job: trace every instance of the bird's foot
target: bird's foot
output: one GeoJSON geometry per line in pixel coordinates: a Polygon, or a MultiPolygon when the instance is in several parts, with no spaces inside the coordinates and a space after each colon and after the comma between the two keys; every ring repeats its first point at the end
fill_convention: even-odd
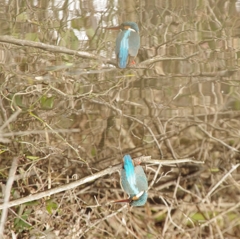
{"type": "Polygon", "coordinates": [[[129,62],[129,66],[132,67],[136,66],[136,62],[133,60],[129,62]]]}

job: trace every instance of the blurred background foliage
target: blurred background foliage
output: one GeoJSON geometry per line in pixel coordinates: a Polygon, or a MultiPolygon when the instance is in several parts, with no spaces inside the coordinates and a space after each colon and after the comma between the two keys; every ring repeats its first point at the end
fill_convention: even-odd
{"type": "Polygon", "coordinates": [[[238,238],[240,232],[239,205],[240,197],[238,167],[239,160],[240,130],[240,81],[238,68],[240,56],[240,15],[237,0],[201,0],[113,1],[109,0],[47,1],[18,1],[0,1],[0,178],[2,188],[0,198],[2,204],[9,171],[13,157],[21,157],[11,195],[12,200],[62,185],[95,173],[121,162],[124,155],[129,153],[133,158],[145,155],[157,160],[175,160],[187,158],[203,161],[204,165],[189,163],[160,167],[156,164],[143,164],[149,183],[154,182],[149,191],[149,198],[146,206],[131,209],[118,204],[103,205],[108,202],[126,197],[121,189],[118,173],[102,177],[91,183],[33,202],[9,208],[4,237],[11,238],[14,231],[18,238],[227,238],[238,238]],[[137,22],[140,28],[141,46],[137,59],[137,67],[121,70],[115,67],[115,42],[118,32],[104,29],[110,26],[116,26],[127,20],[137,22]],[[2,42],[1,36],[7,36],[94,54],[96,58],[84,57],[33,47],[2,42]],[[230,172],[234,164],[237,169],[230,172]]]}

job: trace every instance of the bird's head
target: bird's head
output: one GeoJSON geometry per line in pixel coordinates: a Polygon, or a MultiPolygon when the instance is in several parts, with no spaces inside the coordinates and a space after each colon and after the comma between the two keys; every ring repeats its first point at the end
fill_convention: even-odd
{"type": "Polygon", "coordinates": [[[128,22],[125,22],[118,26],[112,27],[107,27],[104,29],[113,30],[131,30],[136,32],[139,33],[139,29],[137,24],[135,22],[131,22],[127,21],[128,22]]]}
{"type": "Polygon", "coordinates": [[[132,30],[138,33],[139,31],[138,25],[134,22],[125,22],[120,25],[120,29],[125,30],[132,30]]]}

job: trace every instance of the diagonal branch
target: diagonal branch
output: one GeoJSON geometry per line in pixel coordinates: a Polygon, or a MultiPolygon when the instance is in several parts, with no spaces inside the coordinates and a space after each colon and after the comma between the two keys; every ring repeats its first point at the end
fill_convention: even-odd
{"type": "Polygon", "coordinates": [[[76,187],[95,180],[108,174],[111,174],[121,169],[123,165],[119,164],[114,166],[113,166],[99,172],[83,178],[81,179],[68,184],[63,185],[52,189],[47,190],[43,192],[38,193],[26,196],[27,197],[20,198],[16,200],[11,201],[5,204],[0,204],[0,209],[7,208],[22,204],[28,202],[40,199],[44,197],[50,196],[54,194],[68,190],[70,190],[76,187]]]}
{"type": "MultiPolygon", "coordinates": [[[[93,181],[106,175],[111,174],[118,171],[122,169],[122,164],[118,164],[103,170],[99,172],[83,178],[68,184],[63,185],[52,189],[47,190],[43,192],[38,193],[31,195],[18,199],[11,201],[6,204],[0,204],[0,209],[7,208],[23,204],[24,203],[40,199],[44,197],[50,196],[54,194],[68,190],[70,190],[76,187],[87,183],[93,181]]],[[[149,163],[165,165],[169,165],[179,163],[184,163],[188,162],[197,163],[204,163],[202,162],[195,161],[191,159],[170,160],[151,160],[151,156],[142,156],[133,160],[140,160],[145,163],[149,163]]]]}
{"type": "Polygon", "coordinates": [[[1,214],[0,227],[0,238],[3,238],[4,226],[7,219],[8,209],[8,204],[11,192],[13,181],[14,183],[14,176],[16,172],[18,164],[18,158],[14,158],[12,164],[9,174],[8,179],[5,190],[4,195],[4,203],[0,206],[2,206],[1,209],[3,209],[1,214]]]}
{"type": "Polygon", "coordinates": [[[113,62],[108,59],[101,57],[95,54],[90,53],[85,51],[78,51],[69,49],[64,47],[56,46],[39,42],[36,42],[27,40],[17,39],[10,36],[0,36],[0,42],[17,45],[22,46],[32,47],[40,49],[46,51],[57,53],[62,53],[70,55],[79,56],[77,57],[84,58],[98,60],[111,64],[113,62]]]}

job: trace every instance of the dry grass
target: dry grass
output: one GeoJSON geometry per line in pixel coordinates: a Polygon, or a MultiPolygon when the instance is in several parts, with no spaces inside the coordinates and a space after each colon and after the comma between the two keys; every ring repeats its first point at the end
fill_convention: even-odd
{"type": "MultiPolygon", "coordinates": [[[[139,108],[130,97],[120,103],[109,99],[109,89],[113,90],[122,85],[122,98],[138,89],[132,86],[128,88],[124,87],[127,82],[121,79],[117,84],[107,82],[111,85],[100,92],[101,81],[94,84],[98,92],[82,96],[75,87],[71,87],[72,93],[64,96],[59,91],[64,91],[71,86],[66,83],[54,85],[54,91],[51,83],[41,86],[41,90],[36,90],[39,86],[35,83],[16,93],[10,99],[10,92],[4,95],[3,87],[1,104],[4,124],[1,130],[1,165],[2,197],[6,195],[6,183],[10,180],[9,173],[13,158],[18,158],[18,166],[11,190],[10,203],[15,203],[9,208],[4,230],[5,238],[10,238],[14,232],[20,238],[27,238],[31,235],[38,238],[125,238],[223,238],[236,236],[239,229],[239,204],[238,161],[239,138],[238,134],[239,122],[236,117],[230,117],[235,112],[229,112],[224,115],[212,114],[189,116],[177,116],[167,119],[159,115],[155,117],[130,114],[131,107],[139,108]],[[149,200],[144,207],[130,208],[126,205],[111,204],[110,201],[126,197],[120,188],[118,171],[121,166],[111,167],[121,163],[122,157],[127,152],[133,156],[148,155],[152,157],[143,163],[149,182],[149,200]],[[42,98],[53,99],[53,106],[48,109],[43,109],[42,98]],[[21,94],[22,110],[13,111],[11,107],[19,109],[14,99],[21,94]],[[168,163],[160,164],[162,155],[167,160],[173,160],[168,163]],[[188,158],[189,162],[177,163],[179,158],[188,158]],[[201,162],[205,164],[198,164],[194,162],[201,162]]],[[[12,82],[7,81],[5,88],[12,82]]],[[[78,86],[82,83],[71,83],[78,86]]]]}
{"type": "MultiPolygon", "coordinates": [[[[213,7],[207,0],[202,5],[194,6],[194,1],[180,7],[166,6],[164,0],[151,10],[152,19],[142,23],[141,28],[142,46],[139,53],[139,63],[136,68],[120,70],[113,67],[113,61],[99,56],[106,52],[106,56],[113,56],[107,41],[113,42],[112,35],[99,27],[90,42],[81,41],[83,51],[89,43],[95,50],[91,52],[74,52],[72,32],[65,32],[66,21],[57,28],[60,39],[64,38],[67,49],[52,45],[57,44],[48,34],[36,35],[52,28],[52,19],[46,19],[45,24],[26,21],[33,29],[32,35],[22,36],[22,41],[0,36],[0,180],[1,184],[0,201],[1,214],[0,233],[4,239],[13,238],[62,238],[67,239],[82,238],[86,239],[113,238],[156,238],[161,239],[190,238],[239,238],[240,230],[239,208],[240,196],[239,184],[240,120],[240,88],[238,66],[238,38],[228,34],[230,23],[232,33],[239,30],[238,21],[226,9],[230,3],[226,1],[222,10],[216,3],[213,7]],[[126,197],[120,186],[119,172],[124,154],[129,154],[134,158],[145,156],[142,164],[149,180],[149,199],[144,207],[131,208],[127,205],[113,204],[112,201],[126,197]],[[31,36],[36,36],[33,41],[25,41],[31,36]]],[[[27,6],[37,22],[35,12],[27,6]]],[[[105,25],[103,17],[99,24],[105,25]]],[[[17,19],[21,22],[21,13],[17,19]]]]}

